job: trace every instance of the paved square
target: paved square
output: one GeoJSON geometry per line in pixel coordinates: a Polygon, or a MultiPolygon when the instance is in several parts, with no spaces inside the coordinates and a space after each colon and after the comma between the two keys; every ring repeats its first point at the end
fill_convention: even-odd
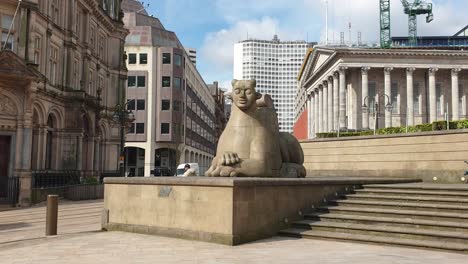
{"type": "Polygon", "coordinates": [[[207,243],[131,233],[115,232],[98,232],[100,220],[101,201],[91,202],[63,203],[59,206],[60,214],[59,236],[43,238],[45,207],[0,212],[0,260],[2,264],[13,263],[198,263],[202,264],[215,263],[322,263],[394,263],[455,264],[468,263],[468,255],[394,247],[316,240],[276,237],[239,246],[233,247],[207,243]]]}

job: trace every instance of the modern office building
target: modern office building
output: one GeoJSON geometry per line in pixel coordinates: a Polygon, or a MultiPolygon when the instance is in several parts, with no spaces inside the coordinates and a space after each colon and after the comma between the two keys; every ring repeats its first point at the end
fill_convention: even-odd
{"type": "Polygon", "coordinates": [[[299,81],[298,88],[296,112],[296,127],[307,128],[307,138],[314,138],[316,133],[349,130],[353,131],[368,130],[374,128],[409,126],[443,120],[448,116],[449,120],[467,119],[468,53],[461,48],[448,50],[443,48],[421,49],[417,48],[407,49],[396,48],[388,49],[315,47],[306,57],[303,68],[298,77],[299,81]]]}
{"type": "MultiPolygon", "coordinates": [[[[434,47],[450,49],[451,48],[459,49],[460,47],[467,48],[468,46],[468,26],[461,29],[452,36],[418,36],[416,40],[417,46],[419,48],[432,48],[434,47]]],[[[397,48],[404,48],[410,46],[409,39],[406,35],[405,37],[392,37],[392,47],[397,48]]]]}
{"type": "Polygon", "coordinates": [[[120,0],[94,1],[87,0],[67,1],[11,1],[0,1],[0,29],[2,36],[0,55],[0,201],[9,193],[8,188],[12,178],[19,177],[21,181],[20,204],[26,205],[31,203],[32,189],[38,187],[39,176],[57,175],[65,177],[70,173],[85,177],[99,176],[103,171],[118,170],[119,148],[119,130],[112,121],[113,108],[124,99],[126,72],[123,53],[125,36],[129,33],[123,26],[120,8],[120,0]]]}
{"type": "Polygon", "coordinates": [[[223,131],[226,126],[227,122],[227,120],[225,112],[226,99],[225,94],[225,90],[220,87],[219,88],[219,84],[216,80],[213,84],[208,84],[208,86],[213,97],[215,101],[216,106],[215,115],[215,129],[216,145],[223,131]]]}
{"type": "Polygon", "coordinates": [[[250,39],[239,42],[234,45],[234,79],[255,79],[257,82],[257,92],[266,93],[271,95],[277,111],[280,131],[288,132],[292,132],[294,121],[294,107],[297,84],[296,78],[307,50],[317,43],[302,41],[280,41],[276,34],[272,40],[260,40],[250,39]]]}
{"type": "Polygon", "coordinates": [[[187,53],[189,56],[190,60],[192,63],[192,64],[196,66],[197,58],[197,53],[196,49],[192,48],[188,48],[186,47],[185,49],[187,53]]]}
{"type": "Polygon", "coordinates": [[[126,167],[129,174],[135,176],[150,176],[152,170],[156,169],[154,174],[158,175],[160,171],[174,173],[177,165],[185,162],[199,163],[200,173],[204,173],[215,153],[215,101],[209,89],[174,32],[166,30],[157,18],[149,16],[144,12],[136,12],[144,7],[137,1],[125,0],[123,8],[125,13],[124,20],[125,26],[130,32],[126,40],[125,50],[128,57],[127,64],[128,69],[127,92],[127,109],[132,110],[136,118],[127,134],[126,149],[126,167]]]}

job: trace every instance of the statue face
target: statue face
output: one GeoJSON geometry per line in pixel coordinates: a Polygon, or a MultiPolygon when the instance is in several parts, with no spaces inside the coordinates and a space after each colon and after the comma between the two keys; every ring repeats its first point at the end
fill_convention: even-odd
{"type": "Polygon", "coordinates": [[[258,99],[258,95],[255,90],[255,81],[236,81],[234,85],[233,84],[232,98],[235,105],[240,109],[245,111],[246,110],[252,107],[255,107],[256,100],[258,99]]]}

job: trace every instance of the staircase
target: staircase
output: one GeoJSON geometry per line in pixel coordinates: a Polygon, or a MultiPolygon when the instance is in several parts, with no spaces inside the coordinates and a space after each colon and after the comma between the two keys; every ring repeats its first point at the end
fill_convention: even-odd
{"type": "Polygon", "coordinates": [[[314,212],[304,215],[304,219],[292,223],[291,228],[280,231],[280,235],[292,237],[349,241],[442,250],[463,253],[468,253],[468,185],[452,185],[414,183],[408,184],[366,185],[361,189],[357,189],[351,194],[340,196],[334,200],[328,201],[327,205],[317,208],[314,212]]]}

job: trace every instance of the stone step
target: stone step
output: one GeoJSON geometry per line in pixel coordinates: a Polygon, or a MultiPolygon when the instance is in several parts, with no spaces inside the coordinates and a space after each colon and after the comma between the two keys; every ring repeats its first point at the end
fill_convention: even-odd
{"type": "Polygon", "coordinates": [[[384,236],[380,236],[356,234],[336,232],[322,231],[294,228],[291,228],[280,231],[278,234],[291,237],[309,238],[314,239],[325,239],[347,241],[353,241],[369,243],[393,245],[413,247],[435,249],[450,251],[454,251],[462,253],[468,253],[468,243],[463,243],[447,242],[443,240],[439,241],[419,240],[404,238],[389,238],[384,236]]]}
{"type": "Polygon", "coordinates": [[[435,241],[444,240],[448,242],[464,243],[468,244],[468,232],[461,232],[434,230],[421,228],[419,229],[415,228],[403,227],[388,226],[383,223],[380,223],[376,225],[363,224],[339,222],[330,222],[306,220],[302,220],[300,221],[293,222],[293,227],[298,228],[308,229],[322,231],[326,231],[357,234],[381,236],[396,238],[409,238],[417,240],[428,240],[435,241]]]}
{"type": "Polygon", "coordinates": [[[468,198],[460,198],[429,196],[418,196],[410,195],[412,196],[386,195],[382,194],[378,195],[372,194],[349,194],[341,197],[344,199],[351,200],[361,200],[384,201],[390,201],[388,200],[397,201],[412,201],[433,202],[442,204],[464,204],[468,205],[468,198]]]}
{"type": "Polygon", "coordinates": [[[451,191],[433,190],[423,190],[401,189],[377,188],[370,188],[366,186],[364,189],[356,189],[353,191],[357,194],[363,194],[384,195],[415,196],[413,195],[422,196],[431,196],[451,198],[461,198],[468,199],[468,192],[451,191]]]}
{"type": "Polygon", "coordinates": [[[364,215],[335,214],[335,213],[314,213],[310,214],[306,214],[304,218],[314,221],[340,222],[361,224],[374,225],[384,224],[388,226],[401,227],[407,227],[416,229],[421,228],[445,231],[449,231],[462,232],[468,233],[468,222],[442,221],[407,218],[374,216],[364,215]]]}
{"type": "Polygon", "coordinates": [[[468,192],[468,184],[446,184],[414,183],[400,183],[402,184],[396,183],[398,184],[369,184],[365,185],[366,188],[370,188],[391,189],[397,189],[418,190],[441,191],[447,191],[468,192]]]}
{"type": "Polygon", "coordinates": [[[379,217],[385,217],[408,218],[441,221],[463,221],[468,222],[468,214],[466,213],[433,212],[423,211],[396,209],[370,208],[368,206],[364,207],[352,206],[347,207],[341,206],[333,206],[329,207],[319,207],[318,212],[339,214],[372,216],[379,217]]]}
{"type": "Polygon", "coordinates": [[[330,205],[337,205],[343,207],[365,207],[369,208],[398,209],[410,210],[426,212],[442,212],[463,213],[468,212],[468,205],[459,205],[445,204],[435,203],[413,202],[384,201],[355,200],[334,200],[329,202],[330,205]]]}

